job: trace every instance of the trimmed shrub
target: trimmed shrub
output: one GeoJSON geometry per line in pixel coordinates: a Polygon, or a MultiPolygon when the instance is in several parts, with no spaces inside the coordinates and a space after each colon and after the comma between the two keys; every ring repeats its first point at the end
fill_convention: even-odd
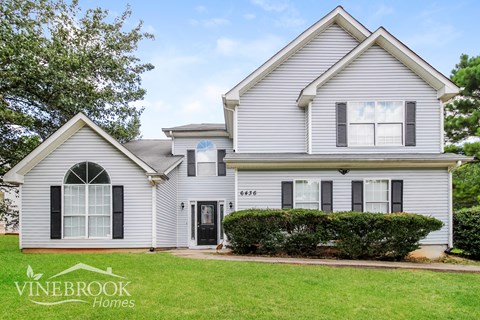
{"type": "Polygon", "coordinates": [[[230,246],[234,252],[243,254],[248,253],[272,254],[287,253],[293,255],[309,255],[316,249],[318,244],[329,239],[325,230],[326,214],[320,211],[314,210],[299,209],[283,210],[261,209],[250,209],[232,213],[225,217],[223,225],[226,234],[230,242],[230,246]]]}
{"type": "Polygon", "coordinates": [[[453,219],[453,234],[454,246],[462,250],[471,257],[476,259],[480,259],[480,205],[475,207],[462,209],[454,212],[453,219]]]}
{"type": "Polygon", "coordinates": [[[337,249],[342,257],[354,259],[377,259],[398,260],[405,257],[408,253],[419,248],[419,241],[433,231],[438,230],[443,226],[442,222],[434,218],[416,214],[402,213],[385,214],[377,213],[345,212],[335,213],[331,215],[331,225],[337,249]]]}
{"type": "Polygon", "coordinates": [[[317,210],[297,209],[284,210],[260,209],[251,209],[232,213],[225,217],[223,224],[225,232],[230,242],[229,246],[236,253],[311,255],[316,253],[318,245],[334,240],[340,256],[353,259],[400,259],[419,247],[419,241],[430,233],[442,227],[442,222],[434,218],[415,214],[403,213],[388,214],[374,213],[346,212],[328,214],[317,210]]]}

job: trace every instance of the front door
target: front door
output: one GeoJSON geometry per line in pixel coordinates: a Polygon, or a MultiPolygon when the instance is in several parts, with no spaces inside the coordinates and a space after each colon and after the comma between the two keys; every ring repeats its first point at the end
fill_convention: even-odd
{"type": "Polygon", "coordinates": [[[197,245],[217,245],[217,202],[197,202],[197,245]]]}

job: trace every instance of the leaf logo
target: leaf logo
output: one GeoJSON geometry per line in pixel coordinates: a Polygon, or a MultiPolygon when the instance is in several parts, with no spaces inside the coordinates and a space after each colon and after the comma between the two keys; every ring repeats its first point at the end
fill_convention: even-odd
{"type": "Polygon", "coordinates": [[[43,274],[42,273],[38,274],[34,274],[32,267],[29,265],[28,264],[27,272],[27,274],[26,272],[28,278],[32,279],[37,281],[38,280],[42,277],[43,274]]]}

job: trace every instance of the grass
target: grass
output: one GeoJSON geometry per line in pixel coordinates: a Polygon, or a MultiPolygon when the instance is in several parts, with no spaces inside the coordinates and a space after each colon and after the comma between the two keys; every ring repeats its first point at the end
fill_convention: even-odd
{"type": "MultiPolygon", "coordinates": [[[[175,257],[167,253],[105,254],[23,254],[19,252],[17,236],[0,236],[0,294],[1,300],[0,319],[322,319],[478,319],[480,315],[480,275],[432,272],[426,271],[378,270],[313,266],[278,265],[261,263],[197,260],[175,257]],[[74,303],[51,306],[34,305],[26,295],[19,296],[14,281],[27,281],[26,271],[29,264],[35,273],[44,273],[45,279],[80,262],[102,269],[112,267],[114,273],[127,277],[130,282],[129,291],[135,303],[134,308],[93,308],[91,304],[74,303]]],[[[79,271],[63,276],[62,280],[90,281],[103,279],[85,271],[79,271]]]]}

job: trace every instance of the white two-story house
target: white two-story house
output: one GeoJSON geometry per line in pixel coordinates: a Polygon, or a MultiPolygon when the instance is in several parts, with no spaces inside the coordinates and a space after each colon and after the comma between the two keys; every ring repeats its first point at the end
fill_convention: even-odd
{"type": "Polygon", "coordinates": [[[216,245],[224,239],[221,223],[224,216],[236,210],[251,208],[309,208],[327,211],[410,212],[433,216],[443,221],[444,227],[423,240],[422,244],[439,253],[452,244],[452,220],[451,169],[470,158],[443,152],[443,103],[454,97],[460,89],[383,28],[371,32],[341,8],[337,7],[291,42],[223,96],[225,124],[194,124],[162,129],[169,139],[134,141],[121,145],[81,113],[73,118],[5,175],[5,180],[19,185],[21,190],[20,245],[23,249],[52,248],[139,248],[202,247],[216,245]]]}

